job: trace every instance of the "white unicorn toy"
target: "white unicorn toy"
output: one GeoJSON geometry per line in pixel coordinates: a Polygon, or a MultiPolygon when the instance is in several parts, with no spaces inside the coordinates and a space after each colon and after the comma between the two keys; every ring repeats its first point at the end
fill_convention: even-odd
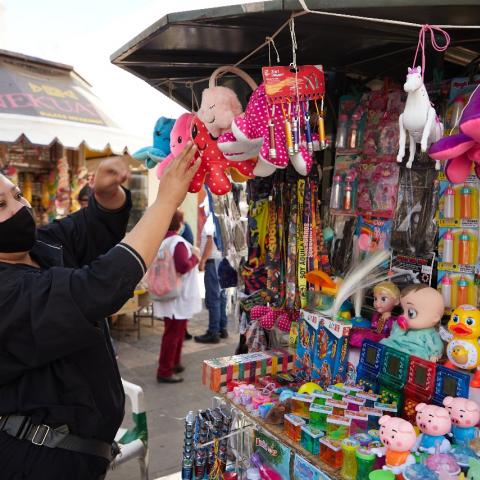
{"type": "MultiPolygon", "coordinates": [[[[397,157],[397,162],[402,162],[405,155],[406,132],[408,131],[409,137],[409,157],[406,167],[411,169],[413,162],[416,149],[416,143],[420,143],[422,152],[426,152],[431,144],[439,140],[443,135],[443,126],[438,117],[435,110],[431,104],[428,94],[423,82],[421,66],[414,68],[408,68],[408,72],[404,86],[404,91],[408,94],[404,111],[399,118],[399,127],[400,131],[399,142],[399,151],[397,157]]],[[[435,169],[440,170],[440,163],[436,161],[435,169]]]]}

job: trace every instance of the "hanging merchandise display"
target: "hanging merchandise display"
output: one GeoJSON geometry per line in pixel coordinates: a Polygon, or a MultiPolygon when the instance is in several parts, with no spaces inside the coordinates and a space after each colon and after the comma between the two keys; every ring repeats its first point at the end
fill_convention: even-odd
{"type": "MultiPolygon", "coordinates": [[[[235,287],[235,316],[241,328],[237,354],[203,361],[202,384],[216,395],[211,408],[186,415],[182,479],[345,480],[463,478],[478,447],[480,412],[479,286],[480,282],[480,188],[478,166],[480,91],[474,84],[475,76],[446,79],[436,70],[432,76],[426,64],[427,49],[445,53],[451,40],[443,27],[420,25],[416,55],[404,81],[403,74],[367,82],[322,65],[298,65],[294,16],[288,22],[292,44],[292,64],[265,66],[252,73],[259,85],[237,65],[220,67],[211,74],[197,113],[185,113],[175,122],[170,135],[170,154],[157,164],[158,177],[190,139],[197,145],[200,168],[189,189],[197,193],[205,184],[218,230],[222,260],[217,270],[222,288],[235,287]],[[240,76],[252,91],[248,99],[238,91],[217,84],[224,75],[240,76]],[[239,205],[249,209],[242,217],[239,205]]],[[[140,153],[151,164],[158,150],[140,153]]],[[[264,43],[272,48],[277,32],[264,43]]]]}

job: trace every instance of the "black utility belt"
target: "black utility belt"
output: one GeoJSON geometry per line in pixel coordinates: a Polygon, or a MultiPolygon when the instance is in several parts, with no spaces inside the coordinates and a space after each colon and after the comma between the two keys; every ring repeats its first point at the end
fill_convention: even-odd
{"type": "Polygon", "coordinates": [[[51,448],[58,448],[85,454],[92,455],[104,458],[111,462],[119,452],[119,448],[115,442],[112,444],[94,439],[86,439],[70,434],[68,426],[63,425],[55,429],[43,424],[33,424],[30,417],[19,415],[5,415],[0,417],[0,431],[18,439],[28,441],[35,445],[51,448]]]}

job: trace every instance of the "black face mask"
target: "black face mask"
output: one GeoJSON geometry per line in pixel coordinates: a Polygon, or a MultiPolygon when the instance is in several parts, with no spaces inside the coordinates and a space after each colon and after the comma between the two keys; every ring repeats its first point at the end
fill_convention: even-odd
{"type": "Polygon", "coordinates": [[[24,206],[19,211],[6,221],[0,222],[0,252],[6,253],[23,252],[30,251],[34,246],[36,239],[36,226],[35,221],[28,208],[24,206]]]}

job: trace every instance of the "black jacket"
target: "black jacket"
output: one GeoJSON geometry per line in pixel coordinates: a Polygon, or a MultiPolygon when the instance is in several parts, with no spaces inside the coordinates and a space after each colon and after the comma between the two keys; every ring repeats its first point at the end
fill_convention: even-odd
{"type": "Polygon", "coordinates": [[[119,309],[132,295],[135,287],[145,273],[145,266],[140,256],[130,247],[117,243],[124,237],[131,204],[130,195],[127,191],[127,202],[124,208],[114,213],[103,210],[92,197],[88,207],[66,218],[38,229],[38,240],[30,256],[39,263],[42,269],[20,264],[0,263],[0,415],[14,413],[28,415],[36,422],[55,427],[64,424],[69,426],[71,433],[87,438],[95,438],[111,442],[124,416],[124,394],[105,319],[119,309]]]}

